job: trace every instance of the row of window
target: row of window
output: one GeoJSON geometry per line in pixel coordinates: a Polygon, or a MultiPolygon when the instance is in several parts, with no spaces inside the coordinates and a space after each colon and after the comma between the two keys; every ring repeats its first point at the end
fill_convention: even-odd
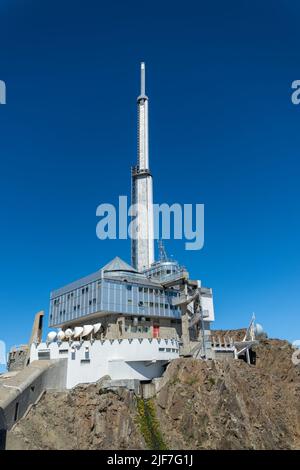
{"type": "MultiPolygon", "coordinates": [[[[151,288],[143,287],[139,287],[139,292],[143,292],[149,294],[154,293],[155,295],[159,295],[159,294],[163,295],[164,294],[164,290],[163,289],[151,288]]],[[[175,291],[170,291],[167,293],[171,296],[177,296],[177,292],[175,291]]],[[[127,289],[130,290],[131,290],[131,286],[127,286],[127,289]]]]}
{"type": "Polygon", "coordinates": [[[159,348],[159,352],[178,352],[178,349],[172,348],[159,348]]]}
{"type": "Polygon", "coordinates": [[[136,332],[142,333],[146,333],[150,331],[150,327],[148,326],[141,325],[137,326],[131,325],[126,325],[125,328],[125,332],[138,333],[136,332]]]}
{"type": "MultiPolygon", "coordinates": [[[[96,298],[91,299],[93,300],[89,300],[89,306],[94,305],[96,305],[96,298]]],[[[80,304],[73,306],[73,310],[75,311],[80,309],[80,304]]],[[[66,311],[65,309],[59,312],[60,316],[65,315],[66,311]]]]}
{"type": "Polygon", "coordinates": [[[171,274],[172,272],[176,272],[169,269],[166,270],[158,271],[152,273],[151,276],[154,277],[159,277],[171,274]]]}
{"type": "MultiPolygon", "coordinates": [[[[179,308],[178,306],[174,306],[170,304],[159,303],[155,302],[139,301],[138,305],[141,307],[154,307],[159,308],[157,307],[164,308],[169,308],[172,310],[179,310],[179,308]]],[[[129,299],[128,299],[128,303],[131,304],[133,300],[129,299]]]]}
{"type": "MultiPolygon", "coordinates": [[[[82,296],[83,295],[89,292],[89,287],[87,286],[81,289],[82,296]]],[[[71,292],[67,294],[67,300],[69,300],[74,297],[74,292],[71,292]]],[[[54,300],[54,305],[58,305],[60,302],[60,298],[58,298],[54,300]]]]}
{"type": "MultiPolygon", "coordinates": [[[[149,294],[161,295],[165,294],[163,289],[153,288],[143,287],[139,287],[138,289],[140,293],[141,292],[149,294]]],[[[89,292],[89,288],[88,286],[81,288],[81,292],[83,296],[89,292]]],[[[67,294],[67,300],[69,300],[74,297],[74,292],[71,292],[67,294]]],[[[179,294],[175,291],[170,291],[167,293],[171,296],[175,296],[175,297],[179,294]]],[[[60,302],[60,298],[56,298],[55,300],[54,298],[54,304],[55,306],[59,304],[60,302]]],[[[130,292],[132,289],[132,285],[127,285],[126,287],[130,292]]]]}

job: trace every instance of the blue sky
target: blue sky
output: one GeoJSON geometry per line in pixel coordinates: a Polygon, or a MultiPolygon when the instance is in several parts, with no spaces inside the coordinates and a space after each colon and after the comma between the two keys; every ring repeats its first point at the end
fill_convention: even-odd
{"type": "Polygon", "coordinates": [[[183,241],[174,241],[166,244],[167,251],[189,268],[191,275],[214,289],[216,327],[233,328],[246,326],[253,311],[271,336],[294,340],[300,338],[299,302],[299,199],[300,106],[291,104],[291,82],[300,78],[300,57],[299,2],[272,1],[152,2],[47,1],[12,1],[0,3],[0,78],[7,84],[7,105],[0,107],[1,284],[0,307],[1,324],[0,337],[9,346],[27,341],[35,312],[41,309],[48,311],[50,291],[98,269],[116,255],[130,261],[130,241],[99,241],[96,236],[96,207],[103,202],[117,203],[118,195],[130,194],[130,166],[136,161],[136,99],[139,83],[139,62],[145,59],[147,67],[147,92],[150,98],[150,159],[154,182],[155,202],[205,203],[205,247],[200,251],[185,251],[183,241]]]}

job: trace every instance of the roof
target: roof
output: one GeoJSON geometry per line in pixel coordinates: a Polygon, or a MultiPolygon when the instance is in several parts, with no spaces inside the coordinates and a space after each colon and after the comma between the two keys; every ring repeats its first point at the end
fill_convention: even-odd
{"type": "Polygon", "coordinates": [[[137,273],[137,271],[135,269],[120,258],[117,256],[111,261],[105,265],[102,269],[104,271],[110,271],[108,272],[115,271],[124,271],[137,273]]]}

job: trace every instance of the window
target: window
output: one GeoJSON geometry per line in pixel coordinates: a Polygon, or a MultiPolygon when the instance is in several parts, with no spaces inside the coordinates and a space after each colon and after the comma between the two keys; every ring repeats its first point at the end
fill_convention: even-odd
{"type": "Polygon", "coordinates": [[[89,304],[91,307],[92,303],[92,300],[89,300],[89,304]]]}
{"type": "Polygon", "coordinates": [[[131,304],[132,304],[132,299],[128,299],[128,303],[131,304]]]}
{"type": "Polygon", "coordinates": [[[86,294],[88,292],[89,288],[87,286],[85,289],[86,294]]]}
{"type": "Polygon", "coordinates": [[[78,304],[77,307],[77,309],[80,309],[80,304],[78,304]]]}
{"type": "Polygon", "coordinates": [[[132,286],[130,285],[128,285],[126,286],[127,290],[131,291],[132,290],[132,286]]]}
{"type": "Polygon", "coordinates": [[[165,304],[165,308],[167,309],[168,308],[168,304],[165,304]]]}
{"type": "Polygon", "coordinates": [[[143,306],[143,301],[139,301],[138,305],[141,306],[143,306]]]}
{"type": "Polygon", "coordinates": [[[164,352],[165,350],[165,348],[159,348],[159,352],[164,352]]]}
{"type": "Polygon", "coordinates": [[[154,289],[152,288],[150,288],[149,291],[151,293],[153,293],[154,289]]]}
{"type": "Polygon", "coordinates": [[[139,287],[139,292],[143,292],[143,288],[141,287],[139,287]]]}
{"type": "Polygon", "coordinates": [[[70,298],[70,294],[68,294],[67,297],[68,301],[70,298]]]}
{"type": "Polygon", "coordinates": [[[148,290],[145,286],[143,290],[144,290],[144,293],[147,293],[148,291],[148,290]]]}
{"type": "Polygon", "coordinates": [[[96,298],[93,298],[93,303],[95,306],[96,302],[96,298]]]}
{"type": "Polygon", "coordinates": [[[143,326],[142,329],[143,332],[146,333],[149,331],[149,327],[147,326],[143,326]]]}
{"type": "Polygon", "coordinates": [[[152,302],[150,302],[150,307],[153,307],[154,305],[154,303],[152,302]]]}
{"type": "Polygon", "coordinates": [[[171,272],[171,270],[167,270],[166,273],[166,274],[170,274],[171,272]]]}
{"type": "Polygon", "coordinates": [[[14,421],[16,422],[18,418],[19,402],[17,402],[15,406],[14,421]]]}
{"type": "Polygon", "coordinates": [[[85,288],[82,289],[82,294],[86,293],[85,292],[85,288]]]}
{"type": "Polygon", "coordinates": [[[60,355],[64,354],[68,354],[68,349],[59,349],[59,354],[62,354],[60,355]]]}
{"type": "Polygon", "coordinates": [[[74,295],[73,291],[71,294],[71,297],[75,296],[74,295]]]}
{"type": "Polygon", "coordinates": [[[164,304],[162,303],[160,303],[160,308],[163,308],[164,306],[164,304]]]}
{"type": "Polygon", "coordinates": [[[73,309],[74,309],[75,312],[77,307],[76,306],[76,304],[73,309]]]}

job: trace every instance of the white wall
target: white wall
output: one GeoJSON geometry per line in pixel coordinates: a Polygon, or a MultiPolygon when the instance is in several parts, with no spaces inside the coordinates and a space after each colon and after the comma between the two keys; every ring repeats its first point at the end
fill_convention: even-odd
{"type": "Polygon", "coordinates": [[[65,342],[59,344],[55,342],[49,344],[41,343],[37,346],[32,344],[30,361],[38,360],[38,351],[50,350],[50,359],[68,358],[66,388],[71,388],[80,383],[88,383],[95,382],[105,375],[110,375],[113,380],[126,379],[151,380],[152,378],[161,376],[163,370],[163,366],[168,361],[179,357],[179,346],[177,340],[153,339],[135,339],[131,340],[126,339],[122,340],[104,340],[106,341],[95,340],[92,344],[90,341],[76,342],[71,343],[65,342]],[[85,353],[89,352],[89,361],[85,362],[85,353]],[[67,353],[62,354],[58,351],[67,349],[67,353]],[[170,352],[165,350],[170,348],[170,352]],[[165,349],[161,352],[159,349],[165,349]]]}
{"type": "Polygon", "coordinates": [[[209,315],[209,316],[204,318],[206,322],[207,321],[214,321],[215,317],[214,312],[213,297],[209,297],[202,294],[200,298],[200,299],[202,310],[207,311],[208,311],[209,315]]]}

